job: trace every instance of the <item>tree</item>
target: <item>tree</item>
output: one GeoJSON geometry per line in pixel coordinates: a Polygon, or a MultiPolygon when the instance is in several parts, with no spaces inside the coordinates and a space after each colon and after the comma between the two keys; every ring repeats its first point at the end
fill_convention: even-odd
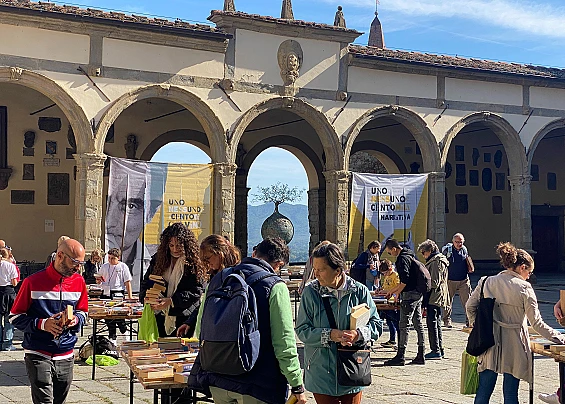
{"type": "Polygon", "coordinates": [[[288,184],[284,184],[277,182],[276,184],[266,187],[257,187],[258,193],[253,194],[253,202],[260,202],[267,203],[271,202],[275,204],[275,211],[278,211],[278,206],[283,203],[288,202],[293,202],[301,198],[301,194],[306,191],[297,187],[290,188],[288,184]]]}

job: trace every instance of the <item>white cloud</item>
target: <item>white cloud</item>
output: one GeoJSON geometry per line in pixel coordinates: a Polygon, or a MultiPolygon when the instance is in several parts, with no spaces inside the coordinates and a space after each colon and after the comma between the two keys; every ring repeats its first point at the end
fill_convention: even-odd
{"type": "MultiPolygon", "coordinates": [[[[379,9],[385,11],[396,12],[406,15],[420,17],[462,18],[499,27],[541,36],[557,38],[565,38],[565,6],[558,7],[553,5],[530,1],[526,2],[522,0],[441,0],[428,1],[418,0],[381,0],[379,9]]],[[[375,5],[375,0],[340,0],[341,4],[350,6],[374,9],[375,5]]],[[[331,0],[323,0],[328,3],[338,3],[331,0]]]]}

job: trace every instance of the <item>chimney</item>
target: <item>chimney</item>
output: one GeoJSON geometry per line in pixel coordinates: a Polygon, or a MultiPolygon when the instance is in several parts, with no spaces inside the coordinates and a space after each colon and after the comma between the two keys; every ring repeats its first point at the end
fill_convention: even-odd
{"type": "Polygon", "coordinates": [[[281,19],[285,19],[294,20],[294,16],[293,13],[291,0],[283,0],[281,14],[281,19]]]}
{"type": "Polygon", "coordinates": [[[235,8],[234,0],[224,0],[224,6],[223,11],[235,12],[236,11],[235,8]]]}
{"type": "Polygon", "coordinates": [[[381,23],[378,17],[378,12],[375,12],[375,17],[371,25],[369,37],[368,46],[380,48],[384,49],[385,47],[384,36],[381,23]]]}

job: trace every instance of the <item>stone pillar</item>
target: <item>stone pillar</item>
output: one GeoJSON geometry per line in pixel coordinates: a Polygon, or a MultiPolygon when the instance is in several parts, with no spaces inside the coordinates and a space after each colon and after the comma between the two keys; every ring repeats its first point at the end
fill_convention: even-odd
{"type": "Polygon", "coordinates": [[[432,172],[428,174],[428,202],[429,206],[428,215],[428,237],[436,242],[437,246],[444,246],[446,239],[446,226],[445,203],[445,172],[432,172]]]}
{"type": "Polygon", "coordinates": [[[508,179],[510,183],[511,191],[511,241],[516,247],[528,250],[532,250],[531,215],[531,175],[519,175],[517,176],[509,176],[508,179]]]}
{"type": "Polygon", "coordinates": [[[107,157],[105,154],[85,153],[83,154],[73,154],[77,164],[75,199],[75,232],[74,237],[83,244],[88,255],[94,248],[100,248],[102,244],[102,224],[103,202],[102,194],[103,190],[103,177],[104,163],[107,157]]]}
{"type": "Polygon", "coordinates": [[[248,194],[250,190],[246,185],[247,176],[245,175],[240,181],[239,174],[236,178],[235,199],[235,233],[234,244],[239,247],[243,257],[247,256],[248,252],[248,211],[247,207],[248,203],[248,194]]]}
{"type": "Polygon", "coordinates": [[[309,252],[311,252],[314,248],[320,239],[320,219],[319,210],[320,206],[319,199],[319,189],[312,189],[307,192],[308,196],[308,219],[310,236],[309,247],[309,252]]]}
{"type": "Polygon", "coordinates": [[[214,166],[214,213],[213,228],[215,233],[227,236],[232,243],[234,239],[235,198],[235,183],[236,165],[227,163],[216,163],[214,166]]]}
{"type": "Polygon", "coordinates": [[[333,170],[323,172],[326,179],[326,238],[335,243],[345,250],[347,245],[348,229],[348,218],[349,214],[348,209],[350,172],[342,170],[333,170]]]}

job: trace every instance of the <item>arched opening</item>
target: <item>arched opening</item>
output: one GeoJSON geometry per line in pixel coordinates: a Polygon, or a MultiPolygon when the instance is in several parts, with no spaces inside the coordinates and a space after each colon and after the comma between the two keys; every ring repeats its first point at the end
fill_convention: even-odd
{"type": "Polygon", "coordinates": [[[562,191],[565,180],[565,168],[562,163],[565,152],[565,124],[562,119],[551,123],[541,130],[536,136],[528,156],[530,164],[531,183],[532,225],[532,247],[535,252],[536,271],[557,272],[565,269],[565,196],[562,191]]]}
{"type": "Polygon", "coordinates": [[[465,242],[470,254],[477,263],[484,265],[490,264],[497,265],[495,246],[501,241],[511,241],[511,195],[508,178],[511,172],[507,149],[500,135],[503,129],[486,120],[477,120],[461,127],[449,144],[447,151],[444,155],[445,178],[445,205],[447,238],[449,242],[454,234],[458,232],[465,234],[465,242]]]}
{"type": "Polygon", "coordinates": [[[247,179],[247,185],[249,189],[249,196],[247,217],[248,247],[247,254],[251,255],[253,246],[261,241],[261,227],[263,223],[274,211],[273,203],[265,203],[254,198],[259,194],[259,187],[265,188],[278,183],[286,184],[291,188],[297,188],[302,191],[300,197],[295,201],[288,203],[284,203],[279,206],[279,212],[291,220],[294,228],[294,236],[289,245],[291,262],[306,262],[309,253],[310,231],[308,223],[308,199],[307,192],[309,181],[307,172],[297,149],[285,147],[269,147],[258,155],[251,164],[247,179]]]}
{"type": "Polygon", "coordinates": [[[49,97],[27,85],[21,85],[15,82],[0,82],[0,150],[2,156],[3,173],[11,169],[11,173],[5,184],[6,188],[0,191],[0,204],[2,208],[2,238],[13,248],[13,252],[19,261],[28,260],[44,262],[47,255],[55,249],[57,240],[61,235],[75,236],[75,215],[76,161],[73,156],[77,151],[78,146],[72,124],[67,116],[72,115],[60,105],[61,101],[49,97]],[[34,235],[30,244],[30,234],[34,235]]]}
{"type": "MultiPolygon", "coordinates": [[[[235,192],[236,201],[235,206],[235,242],[243,252],[248,251],[247,207],[249,191],[249,185],[248,178],[251,167],[258,156],[266,150],[272,147],[280,148],[292,153],[301,164],[306,174],[307,180],[308,222],[309,242],[305,247],[311,249],[318,241],[326,237],[326,181],[323,174],[324,168],[329,164],[324,143],[329,144],[337,139],[321,141],[320,135],[310,123],[311,117],[304,117],[297,113],[294,108],[281,109],[275,108],[264,111],[259,114],[253,113],[254,118],[250,120],[247,116],[241,119],[240,124],[247,123],[245,127],[238,126],[234,132],[240,134],[232,140],[237,141],[233,158],[237,165],[235,192]]],[[[285,182],[291,181],[291,177],[287,175],[285,182]]],[[[308,114],[300,109],[301,114],[308,114]]],[[[336,157],[331,158],[335,163],[336,157]]],[[[273,165],[278,162],[272,161],[273,165]]]]}

